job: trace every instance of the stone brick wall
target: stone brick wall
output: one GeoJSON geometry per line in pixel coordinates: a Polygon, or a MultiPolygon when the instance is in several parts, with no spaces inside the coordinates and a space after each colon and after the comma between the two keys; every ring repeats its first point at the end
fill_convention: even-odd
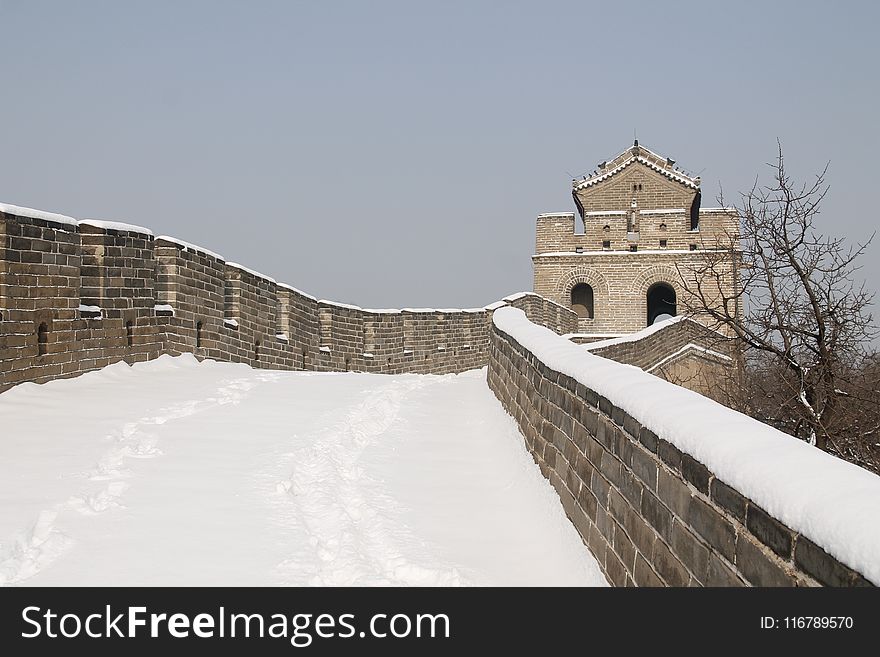
{"type": "Polygon", "coordinates": [[[731,358],[735,355],[734,343],[728,338],[689,318],[681,317],[664,324],[655,326],[656,330],[645,330],[643,335],[638,333],[619,339],[590,343],[584,348],[595,354],[622,363],[633,365],[644,370],[649,370],[668,357],[688,345],[693,344],[731,358]]]}
{"type": "Polygon", "coordinates": [[[489,353],[488,381],[491,389],[520,426],[527,447],[543,473],[557,491],[568,516],[612,583],[618,586],[849,586],[870,584],[862,575],[841,563],[809,539],[793,531],[706,468],[611,403],[598,392],[547,366],[512,337],[493,325],[489,353]]]}
{"type": "Polygon", "coordinates": [[[155,238],[146,228],[101,222],[78,222],[68,217],[2,206],[0,213],[0,391],[23,381],[43,382],[96,369],[117,361],[136,362],[168,354],[193,353],[202,358],[247,363],[256,367],[290,370],[444,373],[483,367],[487,362],[489,326],[493,309],[507,304],[519,307],[537,322],[561,332],[575,331],[578,319],[570,310],[531,294],[520,294],[486,308],[466,310],[371,310],[320,300],[204,249],[166,236],[155,238]]]}
{"type": "MultiPolygon", "coordinates": [[[[629,364],[723,403],[729,402],[737,384],[738,364],[738,352],[735,341],[689,318],[679,317],[674,320],[645,329],[641,332],[621,338],[596,342],[586,341],[585,349],[594,354],[622,363],[629,364]]],[[[571,338],[573,342],[579,342],[583,339],[576,333],[571,338]]]]}

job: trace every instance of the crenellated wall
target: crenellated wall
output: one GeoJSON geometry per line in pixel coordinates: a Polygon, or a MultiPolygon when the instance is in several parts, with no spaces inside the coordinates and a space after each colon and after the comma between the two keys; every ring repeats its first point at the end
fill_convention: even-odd
{"type": "Polygon", "coordinates": [[[576,329],[576,317],[570,310],[532,294],[520,294],[482,309],[367,309],[318,299],[203,248],[166,236],[155,237],[148,229],[119,223],[75,219],[29,209],[0,205],[0,391],[23,381],[42,382],[103,367],[118,360],[137,362],[166,354],[195,353],[198,357],[251,364],[256,367],[292,370],[447,373],[485,366],[492,310],[508,304],[524,309],[534,320],[562,333],[576,329]]]}
{"type": "Polygon", "coordinates": [[[629,366],[590,354],[586,349],[529,322],[522,314],[505,308],[493,317],[488,372],[489,386],[520,427],[527,449],[558,493],[567,514],[612,584],[620,586],[865,586],[880,582],[880,530],[863,519],[880,515],[880,477],[687,390],[629,366]]]}

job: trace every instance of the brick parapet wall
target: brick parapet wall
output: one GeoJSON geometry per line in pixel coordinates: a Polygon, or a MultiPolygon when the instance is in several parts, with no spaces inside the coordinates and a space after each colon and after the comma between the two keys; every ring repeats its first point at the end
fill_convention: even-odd
{"type": "Polygon", "coordinates": [[[686,318],[679,321],[672,322],[648,335],[635,339],[625,339],[612,344],[584,347],[592,353],[622,363],[629,364],[647,370],[688,345],[694,344],[732,359],[735,350],[731,339],[695,321],[686,318]]]}
{"type": "Polygon", "coordinates": [[[534,460],[559,494],[567,514],[612,584],[620,586],[810,586],[821,584],[835,586],[871,585],[862,575],[847,567],[804,536],[783,524],[689,455],[685,454],[602,396],[571,377],[550,368],[508,334],[493,326],[491,331],[488,376],[489,386],[518,424],[534,460]]]}
{"type": "Polygon", "coordinates": [[[524,309],[535,321],[561,332],[576,330],[577,320],[572,311],[532,294],[522,294],[480,310],[368,310],[321,300],[223,259],[209,251],[168,238],[155,238],[147,230],[115,224],[54,221],[0,211],[0,391],[23,381],[43,382],[100,368],[115,361],[137,362],[168,354],[193,353],[202,358],[247,363],[256,367],[290,370],[441,373],[456,372],[486,366],[492,308],[508,304],[524,309]]]}

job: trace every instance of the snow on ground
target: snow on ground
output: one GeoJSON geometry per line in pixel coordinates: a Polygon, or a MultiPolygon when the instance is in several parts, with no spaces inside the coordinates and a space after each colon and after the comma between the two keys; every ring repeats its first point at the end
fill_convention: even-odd
{"type": "Polygon", "coordinates": [[[486,387],[484,370],[446,376],[294,373],[254,370],[244,365],[203,362],[186,355],[130,366],[121,363],[72,379],[42,385],[22,384],[0,396],[0,585],[606,585],[597,565],[566,518],[555,493],[528,456],[518,430],[486,387]]]}

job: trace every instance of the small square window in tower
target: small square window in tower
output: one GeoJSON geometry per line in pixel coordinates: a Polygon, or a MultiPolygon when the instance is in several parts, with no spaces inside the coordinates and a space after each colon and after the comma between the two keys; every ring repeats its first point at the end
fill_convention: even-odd
{"type": "Polygon", "coordinates": [[[667,248],[667,240],[665,239],[661,239],[660,238],[659,243],[660,248],[667,248]]]}
{"type": "Polygon", "coordinates": [[[611,246],[610,240],[604,240],[602,243],[602,248],[605,250],[610,250],[611,246]]]}

